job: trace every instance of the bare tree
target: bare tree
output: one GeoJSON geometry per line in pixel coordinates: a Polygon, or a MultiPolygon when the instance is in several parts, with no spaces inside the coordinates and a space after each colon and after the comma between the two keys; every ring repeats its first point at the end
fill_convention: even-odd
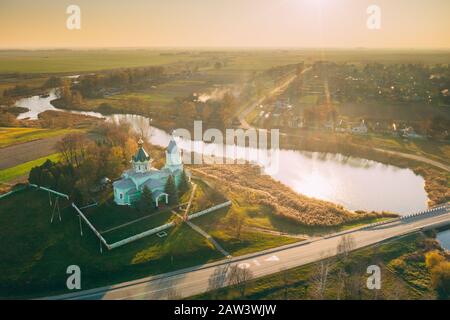
{"type": "Polygon", "coordinates": [[[237,288],[241,295],[241,298],[244,298],[246,294],[247,285],[249,280],[253,279],[253,272],[246,266],[238,265],[234,265],[230,267],[230,268],[228,276],[228,281],[229,285],[234,286],[237,288]]]}
{"type": "Polygon", "coordinates": [[[349,235],[345,235],[343,236],[342,236],[340,241],[337,246],[337,255],[343,257],[341,258],[347,259],[350,252],[354,249],[356,245],[353,236],[349,235]]]}
{"type": "Polygon", "coordinates": [[[242,212],[234,210],[232,210],[232,211],[228,217],[227,221],[230,228],[234,230],[235,234],[235,238],[240,239],[242,230],[246,223],[246,216],[242,212]]]}
{"type": "Polygon", "coordinates": [[[340,266],[337,273],[337,292],[336,296],[337,300],[341,300],[342,297],[345,290],[345,286],[346,284],[345,280],[348,275],[347,274],[345,270],[344,266],[340,266]]]}
{"type": "Polygon", "coordinates": [[[86,156],[87,140],[86,135],[79,133],[72,133],[65,136],[57,143],[56,148],[61,154],[65,162],[77,167],[83,162],[86,156]]]}
{"type": "Polygon", "coordinates": [[[345,264],[347,263],[348,257],[350,253],[355,247],[355,243],[354,238],[350,235],[344,235],[339,242],[336,249],[339,262],[339,269],[337,275],[337,281],[338,279],[337,288],[337,298],[339,301],[347,291],[348,281],[347,281],[349,276],[345,269],[345,264]]]}
{"type": "Polygon", "coordinates": [[[364,290],[365,286],[366,288],[367,278],[366,273],[367,269],[367,265],[360,263],[347,263],[346,268],[348,275],[344,279],[344,284],[345,282],[343,293],[345,299],[349,299],[353,300],[362,299],[364,290]]]}
{"type": "Polygon", "coordinates": [[[167,300],[180,300],[182,298],[178,291],[177,292],[174,288],[170,288],[169,290],[168,288],[167,295],[167,300]]]}
{"type": "Polygon", "coordinates": [[[325,296],[325,292],[327,287],[327,283],[330,270],[332,266],[332,261],[328,254],[322,252],[321,259],[318,264],[318,268],[316,273],[313,276],[311,280],[312,284],[313,292],[313,298],[319,300],[323,300],[325,296]]]}
{"type": "Polygon", "coordinates": [[[221,266],[217,267],[211,275],[208,280],[208,291],[210,292],[211,298],[212,299],[218,298],[217,297],[217,290],[223,287],[226,281],[228,268],[229,268],[229,265],[224,265],[226,266],[221,266]]]}
{"type": "Polygon", "coordinates": [[[283,268],[281,272],[281,276],[283,284],[284,296],[284,300],[288,300],[288,295],[289,287],[291,284],[291,274],[289,270],[284,268],[283,268]]]}

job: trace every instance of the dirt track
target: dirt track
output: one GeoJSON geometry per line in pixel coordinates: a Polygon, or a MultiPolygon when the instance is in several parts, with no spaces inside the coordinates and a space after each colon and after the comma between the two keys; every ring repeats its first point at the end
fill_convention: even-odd
{"type": "Polygon", "coordinates": [[[12,167],[30,161],[43,157],[56,152],[55,148],[56,142],[60,140],[64,136],[57,136],[44,139],[37,140],[16,145],[0,148],[0,170],[12,167]]]}

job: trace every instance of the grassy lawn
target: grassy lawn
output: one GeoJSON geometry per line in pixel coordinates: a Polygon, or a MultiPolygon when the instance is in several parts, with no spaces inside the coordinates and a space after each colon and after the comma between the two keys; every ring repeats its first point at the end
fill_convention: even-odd
{"type": "Polygon", "coordinates": [[[156,213],[149,217],[132,224],[124,226],[124,227],[107,232],[102,234],[107,242],[111,244],[118,241],[122,240],[140,233],[147,231],[165,224],[171,221],[176,218],[171,211],[165,211],[164,212],[156,213]]]}
{"type": "Polygon", "coordinates": [[[19,177],[28,175],[30,170],[34,167],[41,165],[48,159],[58,162],[60,158],[60,153],[55,153],[32,161],[26,162],[17,166],[1,170],[0,171],[0,182],[7,182],[14,179],[19,177]]]}
{"type": "Polygon", "coordinates": [[[27,142],[35,140],[57,136],[63,135],[74,132],[79,131],[75,129],[50,129],[28,128],[18,127],[12,128],[0,127],[0,147],[4,147],[15,144],[27,142]]]}
{"type": "MultiPolygon", "coordinates": [[[[223,246],[223,248],[234,255],[241,255],[274,247],[282,246],[288,244],[300,241],[302,239],[268,235],[268,234],[243,230],[240,236],[240,239],[237,239],[235,232],[228,224],[227,219],[230,209],[226,208],[217,211],[213,214],[208,214],[191,221],[208,233],[223,246]]],[[[251,219],[247,220],[247,224],[251,224],[251,219]]]]}
{"type": "MultiPolygon", "coordinates": [[[[339,285],[338,272],[341,268],[348,273],[347,278],[360,290],[352,291],[346,288],[340,298],[367,299],[434,299],[435,295],[430,282],[430,274],[424,263],[424,253],[436,249],[436,242],[420,234],[415,234],[385,243],[378,246],[361,249],[351,253],[347,261],[335,259],[331,261],[330,268],[323,299],[336,299],[339,285]],[[367,279],[366,270],[367,266],[375,264],[381,267],[382,290],[368,290],[365,285],[367,279]],[[403,266],[397,271],[391,266],[395,263],[403,266]]],[[[317,284],[313,279],[317,278],[320,263],[313,263],[268,276],[253,280],[248,283],[245,299],[259,300],[264,299],[317,299],[315,292],[317,284]]],[[[231,287],[193,297],[193,299],[243,299],[236,288],[231,287]]]]}
{"type": "MultiPolygon", "coordinates": [[[[152,213],[140,210],[137,208],[126,206],[118,206],[114,203],[112,194],[108,192],[105,196],[107,200],[101,200],[99,206],[87,208],[83,210],[94,226],[101,232],[107,231],[104,236],[108,243],[111,243],[160,226],[169,222],[176,218],[172,211],[176,208],[174,205],[169,204],[152,213]],[[122,227],[116,228],[122,225],[122,227]]],[[[195,213],[226,201],[221,195],[200,180],[196,179],[197,188],[190,208],[189,214],[195,213]]],[[[181,195],[179,203],[187,203],[191,194],[191,189],[181,195]]]]}
{"type": "Polygon", "coordinates": [[[115,204],[113,200],[111,195],[108,200],[95,207],[92,207],[82,210],[99,231],[104,231],[108,229],[116,227],[123,224],[149,215],[149,213],[140,211],[134,208],[127,206],[119,206],[115,204]]]}
{"type": "MultiPolygon", "coordinates": [[[[50,224],[51,213],[46,192],[30,189],[0,200],[0,222],[2,238],[2,245],[0,249],[0,297],[28,297],[67,292],[66,285],[66,267],[72,264],[79,265],[83,273],[83,289],[91,288],[171,271],[191,266],[199,265],[224,258],[206,239],[184,224],[168,230],[168,237],[161,239],[156,236],[151,236],[114,250],[108,251],[104,248],[103,254],[99,254],[99,240],[84,226],[84,236],[80,237],[78,219],[73,209],[66,203],[62,205],[62,223],[57,220],[50,224]]],[[[241,254],[281,244],[289,243],[293,239],[274,236],[258,236],[254,234],[244,234],[241,239],[246,247],[228,235],[229,230],[223,229],[223,236],[218,236],[218,240],[225,239],[223,246],[233,254],[241,254]]],[[[224,210],[195,220],[202,228],[204,223],[213,226],[228,213],[224,210]]]]}

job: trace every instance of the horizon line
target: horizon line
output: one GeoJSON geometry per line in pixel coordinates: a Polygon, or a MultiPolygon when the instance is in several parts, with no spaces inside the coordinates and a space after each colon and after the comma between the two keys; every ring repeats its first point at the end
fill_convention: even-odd
{"type": "Polygon", "coordinates": [[[54,50],[122,50],[126,49],[141,50],[216,50],[225,50],[362,50],[391,50],[405,51],[409,50],[426,51],[450,51],[450,47],[372,47],[358,46],[346,47],[324,46],[320,47],[308,46],[303,47],[299,46],[28,46],[24,46],[22,47],[18,46],[4,47],[0,46],[0,51],[12,51],[16,50],[25,51],[54,50]]]}

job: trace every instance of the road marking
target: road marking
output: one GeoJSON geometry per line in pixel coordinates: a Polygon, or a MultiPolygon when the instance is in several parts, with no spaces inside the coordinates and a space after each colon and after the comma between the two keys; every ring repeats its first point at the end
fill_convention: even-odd
{"type": "Polygon", "coordinates": [[[264,260],[267,262],[275,262],[281,260],[275,255],[274,255],[270,257],[264,260]]]}
{"type": "Polygon", "coordinates": [[[238,263],[238,268],[243,269],[247,269],[251,267],[252,266],[248,263],[240,263],[239,265],[238,263]]]}

